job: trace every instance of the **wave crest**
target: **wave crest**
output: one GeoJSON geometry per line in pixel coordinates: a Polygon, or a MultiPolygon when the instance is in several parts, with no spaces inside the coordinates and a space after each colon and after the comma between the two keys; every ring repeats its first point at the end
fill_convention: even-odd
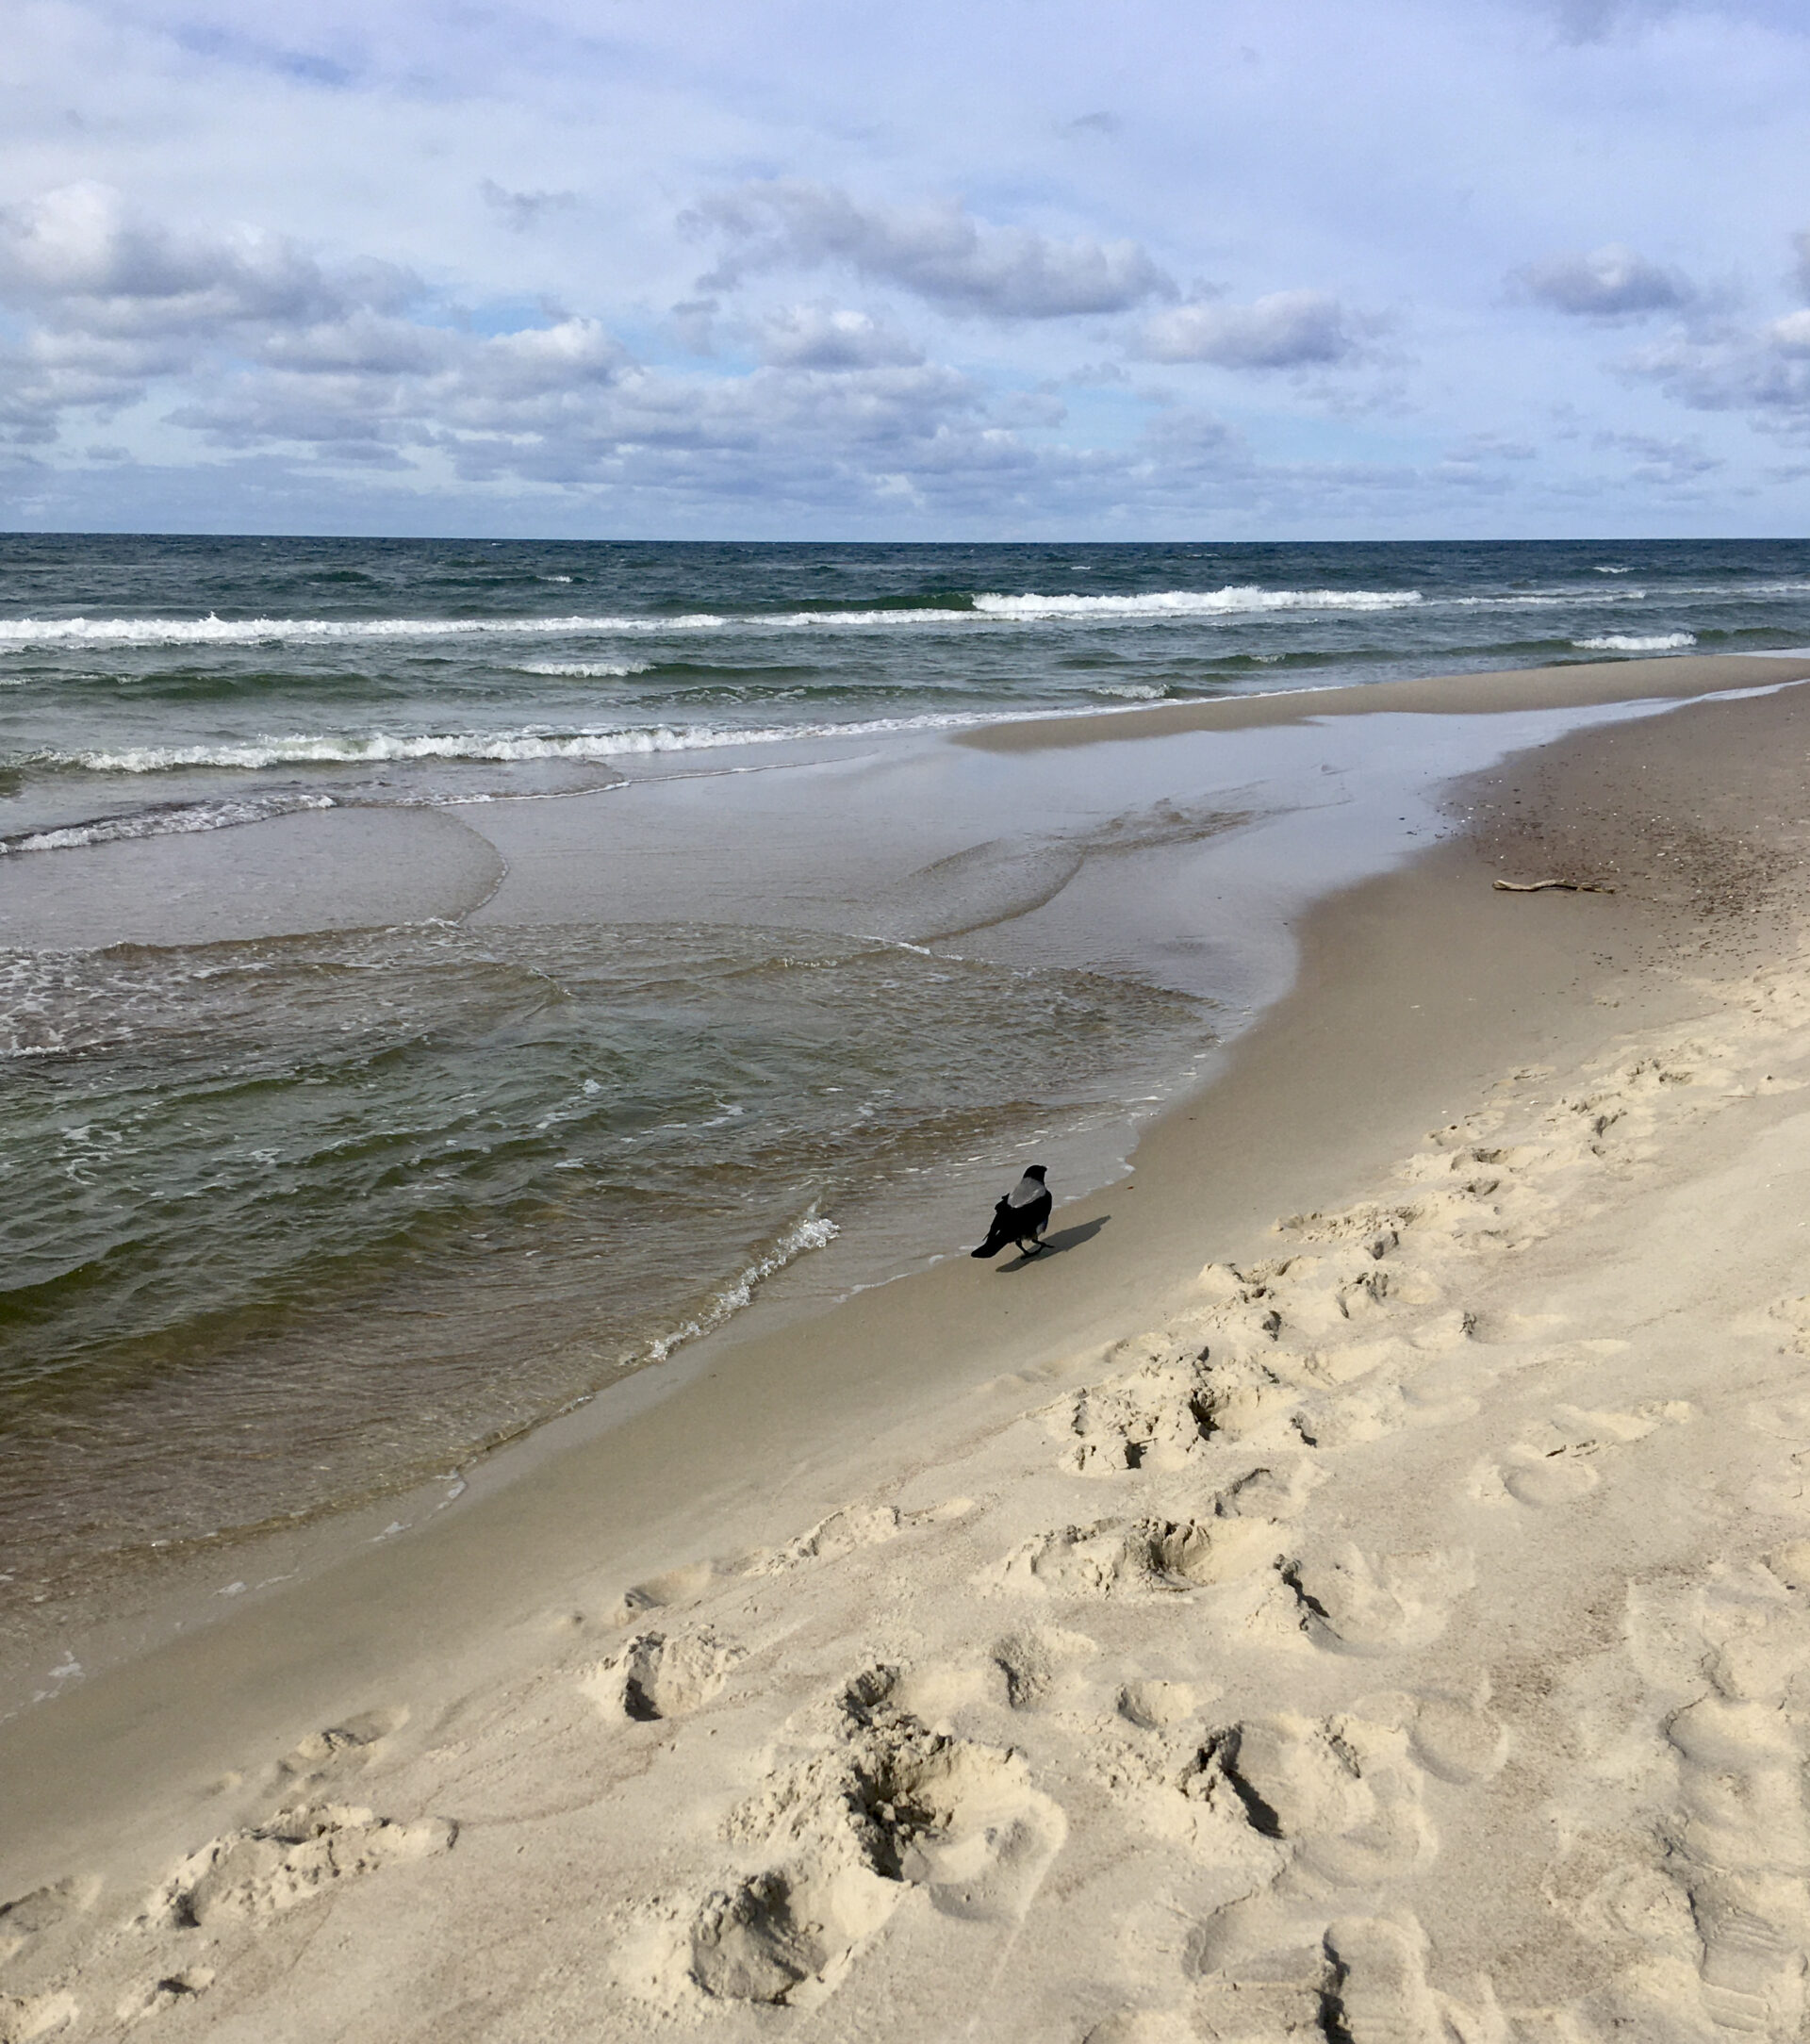
{"type": "Polygon", "coordinates": [[[626,678],[651,671],[654,663],[643,661],[611,662],[521,662],[515,671],[540,677],[582,679],[602,679],[626,678]]]}
{"type": "Polygon", "coordinates": [[[172,834],[189,834],[267,820],[288,815],[335,808],[337,804],[330,795],[305,793],[256,800],[189,804],[123,816],[104,817],[78,824],[20,833],[0,840],[0,854],[53,851],[172,834]]]}
{"type": "Polygon", "coordinates": [[[946,713],[848,722],[743,729],[700,724],[558,733],[532,727],[515,731],[412,734],[296,734],[260,736],[248,742],[173,747],[141,746],[111,751],[41,751],[26,756],[25,764],[107,773],[146,774],[176,769],[211,767],[247,769],[297,765],[361,765],[432,760],[487,762],[567,760],[605,762],[617,756],[961,728],[1053,713],[946,713]]]}
{"type": "Polygon", "coordinates": [[[973,609],[981,616],[1013,619],[1063,618],[1150,618],[1224,615],[1287,610],[1375,611],[1415,607],[1425,601],[1421,591],[1269,589],[1257,585],[1227,585],[1213,591],[1170,591],[1138,595],[979,595],[973,599],[973,609]]]}
{"type": "Polygon", "coordinates": [[[1572,640],[1571,644],[1576,650],[1639,653],[1656,653],[1677,651],[1697,644],[1696,635],[1684,631],[1652,635],[1608,634],[1572,640]]]}
{"type": "Polygon", "coordinates": [[[814,1202],[799,1219],[687,1322],[648,1343],[644,1360],[663,1363],[679,1345],[708,1333],[749,1304],[757,1285],[810,1250],[824,1247],[841,1232],[837,1222],[819,1214],[814,1202]]]}

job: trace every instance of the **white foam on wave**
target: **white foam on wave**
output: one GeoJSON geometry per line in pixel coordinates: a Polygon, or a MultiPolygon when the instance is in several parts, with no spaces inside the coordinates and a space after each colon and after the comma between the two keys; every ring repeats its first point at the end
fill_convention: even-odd
{"type": "Polygon", "coordinates": [[[1697,643],[1696,635],[1688,632],[1678,631],[1670,633],[1652,635],[1610,634],[1571,640],[1576,650],[1643,653],[1656,653],[1681,651],[1697,643]]]}
{"type": "Polygon", "coordinates": [[[366,735],[301,734],[261,736],[247,742],[185,747],[136,747],[115,751],[72,752],[42,751],[28,756],[27,764],[109,773],[147,774],[175,769],[214,767],[246,769],[305,764],[358,765],[429,760],[503,762],[548,760],[605,761],[619,756],[954,729],[1049,715],[1114,714],[1097,709],[1092,712],[933,713],[913,717],[748,729],[702,725],[557,733],[533,727],[512,732],[474,732],[401,736],[380,733],[366,735]]]}
{"type": "Polygon", "coordinates": [[[323,794],[298,794],[258,800],[201,803],[129,816],[101,818],[80,824],[26,832],[0,840],[0,854],[61,850],[166,835],[197,833],[266,820],[287,815],[337,807],[333,798],[323,794]]]}
{"type": "Polygon", "coordinates": [[[1210,616],[1291,610],[1380,611],[1419,606],[1424,600],[1420,590],[1329,590],[1270,589],[1256,585],[1227,585],[1213,591],[1170,591],[1135,595],[979,595],[973,599],[974,611],[982,616],[1013,619],[1111,619],[1210,616]]]}
{"type": "Polygon", "coordinates": [[[239,645],[498,637],[688,634],[727,630],[827,632],[930,626],[971,630],[982,623],[1160,618],[1285,610],[1380,610],[1410,607],[1423,601],[1419,591],[1276,590],[1230,585],[1214,591],[1173,591],[1133,596],[979,595],[968,607],[933,606],[738,615],[699,612],[669,617],[580,615],[474,618],[84,618],[0,620],[0,651],[77,644],[120,646],[239,645]]]}
{"type": "Polygon", "coordinates": [[[1456,596],[1443,600],[1450,608],[1464,610],[1483,610],[1543,608],[1586,608],[1645,602],[1649,594],[1644,587],[1555,590],[1483,596],[1456,596]]]}
{"type": "Polygon", "coordinates": [[[0,649],[80,644],[153,647],[177,645],[252,645],[267,643],[324,643],[369,640],[421,640],[472,637],[549,636],[717,630],[738,620],[700,612],[666,618],[587,616],[452,618],[386,618],[356,619],[260,618],[248,619],[143,618],[0,620],[0,649]]]}
{"type": "Polygon", "coordinates": [[[526,662],[518,665],[514,671],[537,676],[578,679],[601,679],[627,678],[652,670],[654,663],[642,661],[621,662],[526,662]]]}
{"type": "Polygon", "coordinates": [[[808,1251],[825,1246],[841,1232],[835,1221],[819,1214],[814,1203],[771,1247],[745,1268],[732,1283],[720,1290],[699,1312],[681,1327],[649,1343],[644,1360],[656,1363],[665,1361],[676,1348],[711,1331],[750,1303],[755,1287],[808,1251]]]}
{"type": "MultiPolygon", "coordinates": [[[[1488,609],[1641,602],[1651,594],[1645,587],[1559,588],[1493,594],[1426,596],[1421,589],[1294,589],[1229,585],[1213,590],[1175,590],[1128,595],[979,593],[969,605],[739,615],[699,612],[669,617],[595,615],[446,618],[387,617],[365,618],[79,618],[0,619],[0,652],[70,645],[136,646],[296,644],[369,641],[686,635],[728,631],[772,633],[892,630],[904,627],[968,631],[1003,625],[1141,622],[1296,612],[1372,613],[1419,608],[1488,609]]],[[[1674,585],[1662,592],[1670,599],[1703,598],[1738,600],[1810,594],[1810,580],[1781,580],[1764,583],[1674,585]]]]}
{"type": "Polygon", "coordinates": [[[1509,609],[1538,607],[1595,607],[1607,604],[1641,603],[1656,597],[1668,602],[1696,600],[1745,601],[1759,598],[1810,595],[1810,580],[1780,580],[1763,583],[1698,585],[1670,585],[1654,591],[1645,586],[1604,588],[1557,588],[1506,594],[1457,596],[1437,600],[1455,609],[1509,609]]]}

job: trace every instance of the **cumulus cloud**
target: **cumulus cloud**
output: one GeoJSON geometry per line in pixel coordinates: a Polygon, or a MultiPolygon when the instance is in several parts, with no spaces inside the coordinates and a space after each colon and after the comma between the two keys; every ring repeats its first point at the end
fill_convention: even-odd
{"type": "Polygon", "coordinates": [[[1653,263],[1623,244],[1609,244],[1590,252],[1562,254],[1526,265],[1510,274],[1510,287],[1535,302],[1567,315],[1600,320],[1619,320],[1684,307],[1695,298],[1695,288],[1680,272],[1653,263]]]}
{"type": "Polygon", "coordinates": [[[762,357],[770,364],[789,368],[839,371],[888,365],[913,365],[923,362],[922,350],[907,337],[863,312],[819,305],[794,305],[771,314],[762,324],[760,335],[762,357]]]}
{"type": "Polygon", "coordinates": [[[244,447],[271,437],[388,449],[425,437],[436,406],[487,405],[538,415],[615,382],[630,357],[599,321],[575,317],[485,338],[434,317],[419,279],[394,266],[366,261],[328,265],[289,240],[247,230],[181,236],[133,212],[116,190],[80,184],[0,213],[0,298],[26,325],[5,362],[7,398],[0,420],[15,442],[52,440],[69,411],[118,412],[160,387],[173,387],[179,400],[170,417],[215,440],[244,447]]]}
{"type": "MultiPolygon", "coordinates": [[[[1772,433],[1810,435],[1810,309],[1798,309],[1752,326],[1733,321],[1696,321],[1665,339],[1636,350],[1615,366],[1626,379],[1653,383],[1670,399],[1691,409],[1748,414],[1750,423],[1772,433]]],[[[1810,232],[1793,237],[1802,288],[1810,296],[1810,232]]]]}
{"type": "Polygon", "coordinates": [[[58,322],[116,336],[165,334],[237,323],[336,319],[356,305],[397,309],[420,293],[420,280],[395,266],[367,261],[331,272],[288,239],[245,229],[213,237],[181,236],[134,215],[116,189],[85,181],[50,191],[30,204],[0,209],[0,295],[35,306],[58,322]]]}
{"type": "Polygon", "coordinates": [[[1697,438],[1670,438],[1631,432],[1601,431],[1594,436],[1594,445],[1600,450],[1621,453],[1634,458],[1631,480],[1670,487],[1694,485],[1727,467],[1725,458],[1710,453],[1697,438]]]}
{"type": "Polygon", "coordinates": [[[1009,319],[1045,319],[1126,311],[1154,297],[1174,295],[1174,284],[1139,244],[1131,240],[1056,239],[1027,229],[983,225],[953,201],[909,210],[863,206],[837,188],[797,180],[756,182],[706,198],[683,217],[688,230],[720,239],[726,250],[703,288],[731,288],[753,272],[838,265],[872,281],[902,288],[949,312],[1009,319]]]}
{"type": "Polygon", "coordinates": [[[1168,362],[1201,362],[1233,370],[1269,370],[1325,366],[1345,361],[1359,352],[1361,344],[1353,317],[1335,296],[1308,288],[1270,293],[1246,305],[1215,302],[1184,304],[1156,314],[1144,326],[1141,351],[1151,359],[1168,362]]]}
{"type": "Polygon", "coordinates": [[[1798,312],[1779,319],[1752,333],[1730,329],[1707,338],[1688,338],[1638,351],[1621,366],[1630,376],[1651,380],[1674,401],[1698,410],[1749,412],[1756,421],[1785,431],[1810,430],[1810,313],[1798,312]]]}

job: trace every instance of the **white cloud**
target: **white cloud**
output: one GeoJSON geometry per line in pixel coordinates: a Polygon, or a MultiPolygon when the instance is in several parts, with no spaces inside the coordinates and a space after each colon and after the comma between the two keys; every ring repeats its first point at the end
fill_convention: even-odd
{"type": "Polygon", "coordinates": [[[1696,410],[1746,412],[1757,422],[1786,431],[1810,431],[1810,321],[1801,313],[1772,322],[1753,333],[1729,329],[1709,338],[1683,338],[1637,352],[1624,366],[1629,376],[1651,381],[1675,402],[1696,410]]]}
{"type": "Polygon", "coordinates": [[[1694,288],[1682,272],[1654,264],[1622,244],[1609,244],[1588,253],[1564,254],[1531,263],[1511,273],[1510,285],[1531,300],[1565,314],[1600,320],[1618,320],[1685,307],[1696,296],[1694,288]]]}
{"type": "Polygon", "coordinates": [[[362,262],[331,273],[291,240],[247,228],[215,236],[180,236],[134,215],[118,190],[94,181],[56,188],[32,203],[0,209],[0,293],[39,308],[55,321],[124,337],[215,329],[226,323],[334,319],[355,305],[399,307],[420,293],[420,285],[408,272],[386,263],[362,262]]]}
{"type": "Polygon", "coordinates": [[[1000,0],[926,0],[906,14],[789,0],[780,16],[718,0],[600,15],[594,0],[449,9],[436,0],[290,0],[278,29],[252,25],[243,0],[10,0],[0,101],[0,430],[19,445],[17,506],[50,502],[104,526],[245,520],[421,530],[864,530],[1216,534],[1579,531],[1578,503],[1606,530],[1799,529],[1802,503],[1775,439],[1810,422],[1802,320],[1810,274],[1801,170],[1810,27],[1799,0],[1384,0],[1160,9],[1147,19],[1085,9],[1033,36],[1000,0]],[[1599,430],[1669,438],[1668,417],[1703,429],[1701,481],[1663,483],[1675,460],[1594,440],[1599,430]],[[1532,266],[1547,294],[1505,308],[1501,281],[1532,254],[1595,249],[1608,222],[1638,256],[1532,266]],[[1180,425],[1186,387],[1210,376],[1233,423],[1180,425]],[[703,192],[707,245],[675,232],[675,214],[703,192]],[[1153,431],[1150,354],[1176,365],[1153,431]],[[1368,305],[1398,306],[1385,364],[1368,305]],[[1325,282],[1290,312],[1275,280],[1325,282]],[[1224,297],[1170,285],[1199,274],[1230,281],[1224,297]],[[1162,59],[1125,68],[1127,34],[1162,59]],[[720,256],[723,284],[699,292],[696,273],[720,256]]]}
{"type": "Polygon", "coordinates": [[[763,321],[760,331],[761,352],[765,361],[779,367],[824,370],[847,370],[889,365],[914,365],[923,362],[923,351],[912,339],[863,311],[819,305],[793,305],[778,310],[763,321]]]}
{"type": "Polygon", "coordinates": [[[862,277],[904,288],[947,311],[1014,320],[1037,320],[1119,312],[1175,290],[1172,282],[1141,246],[1132,240],[1055,239],[1027,229],[983,225],[953,200],[907,210],[860,205],[841,189],[795,179],[752,183],[705,198],[683,218],[692,232],[718,237],[726,251],[702,288],[729,289],[754,272],[839,266],[862,277]]]}
{"type": "Polygon", "coordinates": [[[1336,297],[1319,290],[1294,289],[1266,294],[1246,306],[1215,302],[1184,304],[1153,315],[1142,332],[1141,350],[1148,358],[1168,362],[1201,362],[1234,370],[1291,369],[1338,364],[1358,355],[1362,345],[1353,317],[1336,297]]]}
{"type": "Polygon", "coordinates": [[[1666,486],[1693,486],[1728,467],[1725,458],[1709,453],[1696,437],[1682,438],[1626,432],[1598,432],[1593,444],[1601,450],[1621,453],[1633,457],[1631,480],[1666,486]]]}

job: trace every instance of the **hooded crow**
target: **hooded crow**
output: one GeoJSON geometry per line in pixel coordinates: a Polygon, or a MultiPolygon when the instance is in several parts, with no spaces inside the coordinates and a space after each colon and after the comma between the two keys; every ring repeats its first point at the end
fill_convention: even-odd
{"type": "Polygon", "coordinates": [[[1015,1245],[1025,1256],[1041,1253],[1045,1245],[1041,1239],[1053,1212],[1053,1196],[1045,1184],[1046,1167],[1033,1164],[1006,1196],[996,1203],[986,1242],[970,1253],[977,1258],[992,1258],[1009,1244],[1015,1245]]]}

